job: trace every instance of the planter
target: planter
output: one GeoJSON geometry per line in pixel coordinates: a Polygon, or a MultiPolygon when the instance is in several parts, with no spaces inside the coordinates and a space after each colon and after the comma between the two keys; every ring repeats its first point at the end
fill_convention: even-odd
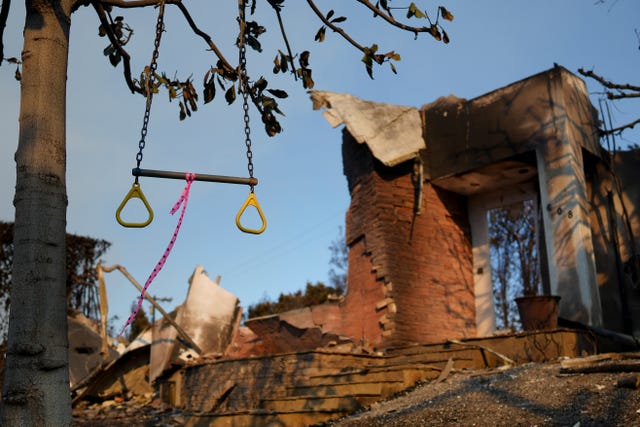
{"type": "Polygon", "coordinates": [[[557,328],[558,318],[558,306],[559,296],[542,295],[540,296],[527,296],[514,299],[517,304],[521,320],[522,326],[525,331],[542,330],[554,329],[557,328]]]}

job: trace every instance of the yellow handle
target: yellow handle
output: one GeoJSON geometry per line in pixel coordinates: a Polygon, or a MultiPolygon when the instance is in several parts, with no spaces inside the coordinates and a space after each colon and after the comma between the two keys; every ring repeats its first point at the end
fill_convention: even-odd
{"type": "Polygon", "coordinates": [[[145,227],[151,223],[154,216],[153,211],[142,191],[138,183],[133,183],[131,190],[127,194],[119,206],[116,212],[116,218],[119,224],[125,227],[130,227],[141,228],[145,227]],[[142,202],[147,210],[148,213],[148,217],[146,221],[137,223],[135,222],[128,222],[124,221],[121,217],[121,212],[127,203],[134,198],[139,198],[142,202]]]}
{"type": "Polygon", "coordinates": [[[236,224],[238,228],[242,231],[246,233],[257,234],[261,234],[265,230],[267,225],[265,217],[261,208],[254,193],[255,192],[250,192],[249,195],[240,209],[236,216],[236,224]],[[241,222],[241,218],[248,206],[252,206],[256,208],[256,209],[262,222],[262,226],[258,229],[254,229],[248,228],[243,226],[241,222]]]}

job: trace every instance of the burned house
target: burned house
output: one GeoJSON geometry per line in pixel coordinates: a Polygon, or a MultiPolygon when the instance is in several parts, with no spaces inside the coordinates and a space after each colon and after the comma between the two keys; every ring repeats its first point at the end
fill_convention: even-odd
{"type": "MultiPolygon", "coordinates": [[[[452,369],[483,368],[591,354],[599,350],[593,331],[628,337],[636,347],[640,324],[639,256],[640,240],[640,150],[613,152],[601,146],[598,118],[582,80],[562,67],[556,67],[468,101],[451,95],[418,108],[365,101],[346,94],[312,91],[312,101],[333,127],[345,124],[342,137],[343,167],[352,201],[345,218],[348,255],[347,293],[342,299],[279,314],[247,320],[241,327],[238,301],[197,269],[189,293],[176,324],[160,324],[151,349],[147,377],[153,377],[163,402],[184,409],[189,425],[307,425],[338,417],[424,381],[445,378],[452,369]],[[543,293],[560,297],[559,316],[570,328],[496,336],[487,211],[527,200],[533,201],[539,214],[536,228],[543,293]],[[183,350],[193,335],[195,352],[183,350]]],[[[102,386],[89,387],[87,392],[99,396],[124,377],[104,374],[102,386]]]]}
{"type": "Polygon", "coordinates": [[[384,347],[415,342],[433,342],[451,338],[493,335],[495,326],[487,227],[487,210],[525,200],[534,200],[539,210],[541,267],[544,292],[560,296],[559,315],[564,320],[632,335],[640,329],[637,263],[640,234],[638,178],[639,151],[610,153],[601,146],[598,118],[582,80],[562,67],[556,67],[468,101],[450,94],[418,109],[368,102],[343,94],[312,92],[314,108],[322,108],[331,126],[343,125],[343,162],[351,196],[346,222],[346,235],[349,252],[348,292],[333,330],[384,347]]]}

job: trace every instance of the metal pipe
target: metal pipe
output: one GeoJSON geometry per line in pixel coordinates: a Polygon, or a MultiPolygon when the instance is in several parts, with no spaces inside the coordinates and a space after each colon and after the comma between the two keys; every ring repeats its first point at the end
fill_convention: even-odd
{"type": "MultiPolygon", "coordinates": [[[[201,181],[248,185],[255,186],[258,184],[258,179],[253,177],[249,178],[202,174],[195,173],[195,181],[201,181]]],[[[186,179],[187,173],[183,172],[170,171],[154,170],[150,169],[132,168],[132,175],[136,177],[142,176],[147,177],[158,178],[177,179],[182,180],[186,179]]]]}

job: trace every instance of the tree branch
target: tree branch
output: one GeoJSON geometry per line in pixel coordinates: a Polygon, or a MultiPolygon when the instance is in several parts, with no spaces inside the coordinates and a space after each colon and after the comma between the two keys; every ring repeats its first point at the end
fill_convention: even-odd
{"type": "Polygon", "coordinates": [[[130,56],[126,50],[121,45],[119,40],[113,32],[105,10],[102,1],[94,1],[92,4],[111,44],[118,50],[123,62],[123,72],[126,83],[132,93],[136,93],[145,94],[141,87],[136,86],[131,77],[130,56]]]}
{"type": "Polygon", "coordinates": [[[228,70],[234,70],[236,67],[231,66],[222,53],[215,44],[210,36],[206,33],[199,29],[193,20],[187,8],[179,1],[167,1],[167,3],[175,4],[180,10],[194,33],[202,38],[206,42],[217,57],[224,65],[228,70]]]}
{"type": "Polygon", "coordinates": [[[390,15],[386,13],[381,9],[373,5],[367,0],[356,0],[357,2],[362,4],[393,26],[394,26],[403,30],[415,33],[426,32],[430,32],[430,27],[415,27],[407,25],[397,21],[390,15]]]}
{"type": "Polygon", "coordinates": [[[601,130],[601,133],[604,135],[612,134],[616,134],[620,135],[624,130],[633,128],[635,125],[640,124],[640,117],[632,122],[626,124],[612,129],[606,130],[601,130]]]}
{"type": "MultiPolygon", "coordinates": [[[[616,100],[628,98],[640,98],[640,86],[628,84],[620,84],[612,82],[597,74],[590,70],[579,68],[578,71],[581,75],[594,79],[607,89],[611,89],[613,91],[604,91],[608,99],[612,100],[616,100]]],[[[610,129],[601,129],[600,132],[603,135],[617,134],[620,135],[624,130],[633,128],[638,124],[640,124],[640,118],[626,124],[610,129]]]]}
{"type": "Polygon", "coordinates": [[[342,36],[345,40],[358,49],[364,53],[365,51],[365,47],[361,45],[348,35],[344,30],[330,22],[320,10],[318,9],[313,0],[307,0],[307,2],[310,7],[320,20],[328,27],[342,36]]]}
{"type": "Polygon", "coordinates": [[[6,25],[11,4],[11,0],[3,0],[0,10],[0,67],[4,59],[4,43],[3,45],[4,32],[6,25]]]}
{"type": "Polygon", "coordinates": [[[293,75],[295,80],[297,80],[296,68],[294,63],[293,56],[283,23],[280,11],[280,8],[276,7],[275,5],[270,3],[273,9],[275,10],[279,24],[282,36],[286,46],[290,64],[292,68],[293,75]]]}
{"type": "Polygon", "coordinates": [[[605,87],[609,89],[616,90],[624,93],[616,94],[611,93],[610,96],[608,91],[607,94],[610,99],[616,99],[628,97],[636,97],[640,96],[640,86],[637,86],[629,84],[618,84],[607,80],[603,77],[595,73],[591,70],[587,71],[582,68],[577,69],[583,76],[592,78],[597,81],[605,87]],[[639,94],[627,94],[623,91],[629,91],[638,92],[639,94]],[[611,98],[612,94],[615,98],[611,98]]]}
{"type": "MultiPolygon", "coordinates": [[[[165,0],[165,4],[170,4],[176,6],[182,13],[188,24],[194,33],[203,39],[218,58],[228,70],[233,70],[236,68],[230,65],[230,64],[208,34],[199,29],[190,14],[188,10],[184,5],[181,0],[165,0]]],[[[129,1],[123,0],[98,0],[103,4],[125,9],[128,8],[137,8],[153,6],[157,5],[158,0],[133,0],[129,1]]]]}

